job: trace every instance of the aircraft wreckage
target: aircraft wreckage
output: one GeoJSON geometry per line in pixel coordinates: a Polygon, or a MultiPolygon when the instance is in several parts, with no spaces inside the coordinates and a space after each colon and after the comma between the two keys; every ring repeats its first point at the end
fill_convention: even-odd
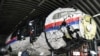
{"type": "Polygon", "coordinates": [[[51,55],[53,56],[52,52],[53,53],[58,54],[62,53],[66,53],[70,48],[71,50],[71,43],[70,45],[67,43],[73,42],[72,48],[73,47],[75,47],[74,43],[75,45],[78,41],[78,43],[81,44],[89,40],[93,40],[96,34],[96,25],[95,21],[94,21],[92,16],[89,15],[84,13],[81,11],[77,9],[69,8],[59,8],[55,10],[46,17],[45,21],[44,26],[41,27],[44,27],[44,31],[39,35],[36,35],[36,34],[37,31],[35,31],[39,29],[35,27],[36,25],[35,21],[33,20],[29,21],[28,25],[28,29],[27,29],[29,32],[29,37],[25,37],[20,35],[20,30],[18,30],[15,36],[11,36],[15,33],[11,33],[11,34],[8,38],[6,42],[5,41],[6,46],[4,49],[3,47],[1,51],[3,54],[6,53],[17,54],[21,56],[22,54],[22,56],[26,54],[27,56],[29,55],[42,56],[40,55],[44,56],[51,55]],[[64,50],[64,52],[62,51],[59,50],[64,50]],[[22,37],[19,37],[20,36],[22,37]]]}

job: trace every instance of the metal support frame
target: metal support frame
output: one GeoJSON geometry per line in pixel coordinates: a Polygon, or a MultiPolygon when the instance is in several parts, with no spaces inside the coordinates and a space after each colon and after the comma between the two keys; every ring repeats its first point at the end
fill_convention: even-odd
{"type": "Polygon", "coordinates": [[[1,0],[0,3],[0,10],[2,10],[2,7],[4,3],[4,0],[1,0]]]}
{"type": "Polygon", "coordinates": [[[95,40],[94,43],[95,52],[98,53],[97,48],[97,42],[95,40]]]}
{"type": "Polygon", "coordinates": [[[78,2],[80,1],[78,0],[73,0],[71,1],[64,6],[65,7],[69,7],[73,5],[78,2]]]}
{"type": "Polygon", "coordinates": [[[94,48],[96,52],[97,54],[98,52],[97,47],[98,49],[97,44],[96,38],[95,36],[94,43],[94,48]]]}

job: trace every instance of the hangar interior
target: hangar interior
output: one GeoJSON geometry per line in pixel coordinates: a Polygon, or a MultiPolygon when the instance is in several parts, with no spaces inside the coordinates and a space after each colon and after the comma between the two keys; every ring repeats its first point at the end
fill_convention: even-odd
{"type": "MultiPolygon", "coordinates": [[[[85,49],[85,48],[88,49],[95,51],[97,54],[97,56],[100,56],[100,24],[99,26],[100,22],[100,1],[98,0],[0,0],[0,44],[1,48],[3,46],[5,42],[7,37],[13,32],[17,33],[15,32],[20,29],[21,31],[25,31],[23,29],[27,28],[27,24],[30,20],[34,20],[36,25],[36,28],[38,28],[36,33],[34,34],[41,35],[39,34],[43,31],[44,27],[43,27],[46,17],[52,12],[56,9],[59,8],[73,8],[78,9],[83,12],[92,16],[95,21],[97,26],[97,30],[96,30],[97,32],[95,37],[92,41],[88,41],[88,42],[83,44],[83,47],[81,44],[80,42],[82,41],[78,42],[78,44],[76,41],[76,45],[72,44],[72,48],[70,45],[69,47],[70,49],[74,49],[69,51],[65,54],[68,56],[75,56],[70,54],[74,53],[72,54],[77,53],[78,53],[77,51],[85,49]],[[79,47],[80,45],[82,46],[80,47],[79,47]],[[93,17],[94,16],[96,17],[93,17]]],[[[25,36],[27,36],[27,33],[25,33],[25,36]]],[[[86,54],[82,55],[85,56],[85,55],[86,54]]]]}

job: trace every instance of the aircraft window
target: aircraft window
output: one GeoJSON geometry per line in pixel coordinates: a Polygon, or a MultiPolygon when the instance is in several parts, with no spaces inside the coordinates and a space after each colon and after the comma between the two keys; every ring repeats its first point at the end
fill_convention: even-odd
{"type": "Polygon", "coordinates": [[[69,13],[65,11],[66,12],[62,12],[56,13],[53,17],[53,19],[58,19],[62,17],[63,17],[69,13]]]}

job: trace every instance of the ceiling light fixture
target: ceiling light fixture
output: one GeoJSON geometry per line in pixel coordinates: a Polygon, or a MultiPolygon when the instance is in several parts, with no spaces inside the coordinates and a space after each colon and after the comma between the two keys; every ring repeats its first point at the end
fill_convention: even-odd
{"type": "Polygon", "coordinates": [[[95,17],[100,16],[100,13],[96,14],[92,16],[95,17]]]}

